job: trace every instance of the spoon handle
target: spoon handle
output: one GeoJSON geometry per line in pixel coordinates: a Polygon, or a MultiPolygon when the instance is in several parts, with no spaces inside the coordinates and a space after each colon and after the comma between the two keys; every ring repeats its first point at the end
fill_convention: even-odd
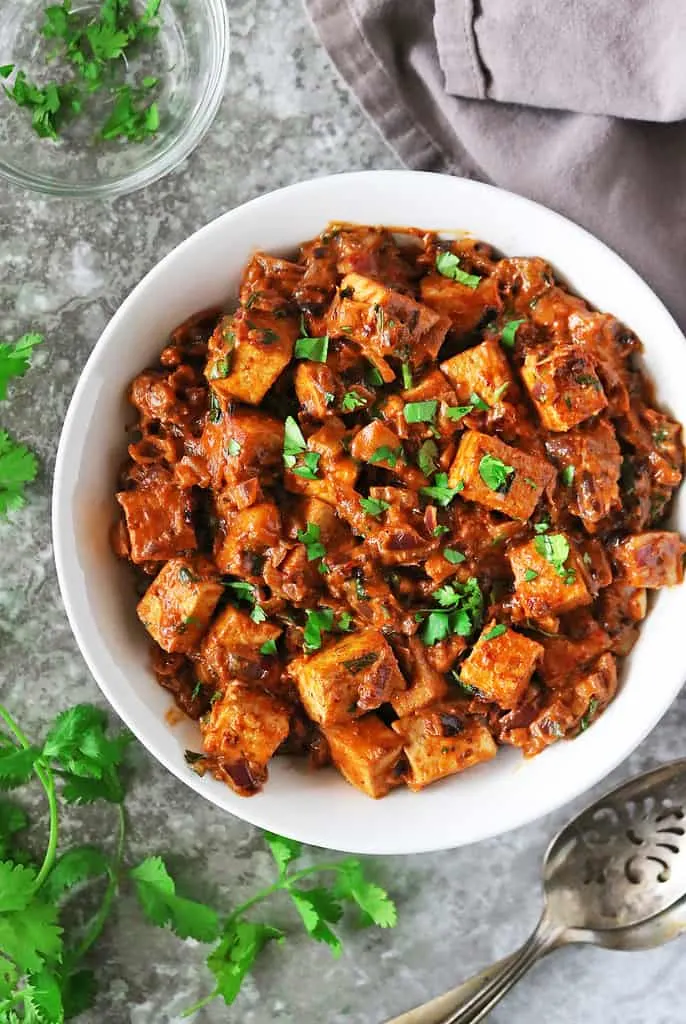
{"type": "Polygon", "coordinates": [[[562,934],[558,929],[551,927],[544,916],[534,933],[519,951],[495,964],[451,991],[387,1023],[392,1024],[476,1024],[484,1018],[534,963],[552,949],[562,943],[562,934]]]}

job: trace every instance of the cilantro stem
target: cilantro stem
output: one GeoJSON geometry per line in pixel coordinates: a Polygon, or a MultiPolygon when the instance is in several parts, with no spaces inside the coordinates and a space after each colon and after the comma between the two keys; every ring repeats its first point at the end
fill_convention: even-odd
{"type": "MultiPolygon", "coordinates": [[[[259,891],[252,897],[234,909],[227,919],[224,927],[224,931],[228,930],[246,911],[275,893],[281,891],[288,891],[293,884],[311,875],[328,871],[338,872],[340,863],[316,864],[293,873],[284,875],[271,885],[259,891]]],[[[186,1019],[210,1003],[220,995],[220,990],[217,988],[184,1011],[181,1016],[186,1019]]]]}
{"type": "MultiPolygon", "coordinates": [[[[54,865],[58,841],[58,811],[54,779],[50,767],[39,758],[34,765],[34,771],[45,791],[49,808],[49,839],[43,862],[35,881],[34,886],[35,892],[39,889],[54,865]]],[[[28,749],[30,744],[27,738],[4,706],[0,705],[0,716],[23,749],[28,749]]]]}
{"type": "Polygon", "coordinates": [[[120,873],[123,860],[126,826],[126,817],[122,803],[118,805],[118,829],[117,844],[113,860],[108,869],[108,884],[100,908],[94,916],[81,941],[74,951],[65,958],[63,971],[65,976],[69,975],[83,958],[101,935],[111,910],[112,903],[117,894],[120,880],[120,873]]]}

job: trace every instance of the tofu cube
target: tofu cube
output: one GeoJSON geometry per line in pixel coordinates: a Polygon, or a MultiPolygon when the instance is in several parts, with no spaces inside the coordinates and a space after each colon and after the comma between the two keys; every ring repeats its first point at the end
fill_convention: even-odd
{"type": "Polygon", "coordinates": [[[196,670],[199,680],[206,685],[222,690],[231,680],[243,680],[250,683],[257,683],[267,680],[271,666],[268,656],[261,655],[260,648],[265,642],[277,639],[282,632],[281,628],[267,621],[255,623],[248,613],[229,604],[215,620],[205,636],[200,649],[196,670]]]}
{"type": "Polygon", "coordinates": [[[497,292],[497,283],[495,277],[483,277],[476,289],[445,277],[437,272],[431,272],[422,277],[420,284],[421,298],[424,303],[450,319],[454,331],[459,335],[475,330],[487,311],[497,309],[500,302],[497,292]]]}
{"type": "Polygon", "coordinates": [[[684,576],[683,561],[686,547],[677,533],[665,531],[649,531],[628,537],[612,549],[612,557],[624,580],[632,586],[651,589],[677,585],[683,582],[684,576]]]}
{"type": "Polygon", "coordinates": [[[583,563],[572,543],[564,534],[546,534],[511,549],[508,554],[515,581],[517,602],[527,618],[539,621],[549,615],[559,615],[591,603],[592,597],[588,590],[583,563]],[[554,543],[561,537],[569,546],[569,554],[560,570],[541,552],[545,545],[544,536],[554,543]]]}
{"type": "Polygon", "coordinates": [[[399,760],[402,753],[402,740],[375,715],[371,714],[353,721],[330,726],[324,730],[333,762],[347,781],[374,799],[382,798],[394,787],[402,783],[403,779],[399,768],[399,760]]]}
{"type": "Polygon", "coordinates": [[[239,406],[223,413],[217,422],[207,421],[201,440],[201,448],[206,458],[214,489],[219,491],[225,486],[235,486],[242,482],[258,477],[263,484],[268,485],[280,476],[283,464],[284,425],[282,421],[262,412],[239,406]]]}
{"type": "Polygon", "coordinates": [[[173,558],[166,563],[148,589],[138,605],[137,612],[142,623],[160,647],[170,653],[187,653],[197,648],[224,590],[210,564],[201,559],[173,558]]]}
{"type": "Polygon", "coordinates": [[[469,405],[472,394],[476,394],[490,406],[494,406],[499,399],[498,394],[505,399],[511,399],[517,388],[512,370],[499,341],[493,337],[454,356],[441,364],[440,368],[455,389],[459,405],[469,405]],[[505,391],[500,390],[507,384],[505,391]]]}
{"type": "Polygon", "coordinates": [[[263,502],[238,511],[225,525],[224,531],[218,535],[215,544],[215,561],[221,572],[260,580],[263,557],[268,549],[276,546],[281,539],[281,516],[275,504],[268,502],[263,502]]]}
{"type": "Polygon", "coordinates": [[[221,698],[213,703],[209,713],[200,723],[205,755],[205,766],[211,769],[216,778],[227,783],[240,795],[249,796],[259,791],[267,778],[267,763],[289,734],[290,718],[287,707],[270,694],[239,682],[231,682],[226,688],[221,698]]]}
{"type": "Polygon", "coordinates": [[[164,561],[197,548],[197,542],[193,524],[190,492],[170,484],[119,492],[116,497],[124,513],[130,542],[131,561],[140,564],[151,561],[164,561]]]}
{"type": "Polygon", "coordinates": [[[543,426],[552,431],[566,431],[606,408],[607,399],[593,362],[577,345],[561,344],[551,349],[528,349],[521,371],[523,381],[536,408],[543,426]]]}
{"type": "Polygon", "coordinates": [[[367,629],[345,637],[317,654],[294,661],[291,666],[301,701],[310,718],[326,727],[355,719],[391,700],[397,692],[405,688],[405,682],[390,646],[381,632],[373,629],[367,629]]]}
{"type": "Polygon", "coordinates": [[[346,428],[342,421],[334,417],[308,437],[308,448],[312,451],[319,453],[320,459],[316,479],[307,479],[286,468],[284,474],[284,486],[291,492],[322,500],[336,508],[339,501],[337,488],[344,490],[352,490],[358,475],[358,464],[346,452],[344,442],[348,435],[346,428]]]}
{"type": "Polygon", "coordinates": [[[605,518],[621,505],[619,486],[622,456],[612,423],[601,418],[564,433],[555,435],[546,441],[546,451],[561,471],[573,469],[572,480],[566,486],[565,499],[570,511],[581,518],[587,531],[593,534],[605,518]]]}
{"type": "Polygon", "coordinates": [[[298,321],[292,317],[278,317],[267,311],[250,309],[238,311],[234,316],[222,319],[210,340],[206,376],[213,390],[225,399],[233,399],[257,406],[291,360],[295,342],[299,334],[298,321]]]}
{"type": "Polygon", "coordinates": [[[303,360],[298,363],[295,373],[294,380],[297,399],[305,414],[317,420],[324,420],[329,415],[337,393],[337,382],[332,370],[327,364],[303,360]]]}
{"type": "Polygon", "coordinates": [[[497,748],[494,739],[485,725],[475,719],[464,717],[464,707],[448,702],[432,705],[394,722],[392,728],[403,739],[403,750],[410,767],[410,774],[406,781],[409,788],[417,792],[430,784],[448,776],[458,773],[480,762],[489,760],[496,756],[497,748]]]}
{"type": "Polygon", "coordinates": [[[506,444],[496,437],[469,430],[462,437],[459,448],[449,472],[449,483],[452,488],[464,484],[460,497],[500,512],[513,519],[529,520],[544,490],[552,485],[555,478],[555,470],[545,459],[525,453],[506,444]],[[492,460],[502,463],[504,469],[494,464],[492,460]]]}
{"type": "Polygon", "coordinates": [[[532,676],[544,653],[542,645],[506,627],[503,633],[493,620],[483,630],[470,655],[461,666],[460,677],[463,682],[477,691],[479,696],[498,705],[505,710],[510,710],[517,706],[524,695],[532,676]]]}
{"type": "Polygon", "coordinates": [[[406,670],[405,675],[409,680],[408,688],[397,693],[391,700],[391,704],[396,714],[401,718],[411,713],[445,698],[448,692],[448,687],[445,675],[434,668],[428,658],[426,645],[417,637],[408,638],[407,662],[402,665],[406,670]]]}

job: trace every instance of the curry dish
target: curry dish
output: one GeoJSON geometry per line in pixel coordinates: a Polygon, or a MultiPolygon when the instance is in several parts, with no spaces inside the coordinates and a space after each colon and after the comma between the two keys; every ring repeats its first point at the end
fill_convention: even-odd
{"type": "Polygon", "coordinates": [[[158,681],[200,726],[203,750],[186,754],[194,771],[209,771],[244,796],[261,790],[273,754],[301,754],[316,768],[332,762],[350,783],[376,799],[401,785],[416,790],[494,757],[500,745],[514,745],[529,756],[587,729],[617,693],[617,659],[627,655],[637,639],[650,590],[682,582],[684,544],[663,525],[683,469],[681,426],[658,409],[640,365],[641,342],[627,327],[568,292],[541,258],[502,258],[481,241],[444,239],[418,230],[335,225],[301,247],[294,261],[257,252],[244,269],[237,309],[203,311],[174,331],[156,366],[135,377],[129,394],[139,418],[116,494],[122,514],[112,537],[117,554],[133,563],[141,586],[138,616],[153,640],[153,664],[158,681]]]}

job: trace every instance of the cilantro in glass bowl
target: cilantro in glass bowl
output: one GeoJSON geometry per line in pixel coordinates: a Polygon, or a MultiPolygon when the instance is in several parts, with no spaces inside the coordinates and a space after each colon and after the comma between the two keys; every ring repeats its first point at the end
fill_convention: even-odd
{"type": "Polygon", "coordinates": [[[149,185],[174,169],[195,149],[211,125],[223,95],[229,56],[228,14],[223,0],[68,0],[18,0],[4,9],[0,30],[0,78],[6,95],[0,94],[0,177],[20,186],[51,195],[97,197],[121,195],[149,185]]]}

